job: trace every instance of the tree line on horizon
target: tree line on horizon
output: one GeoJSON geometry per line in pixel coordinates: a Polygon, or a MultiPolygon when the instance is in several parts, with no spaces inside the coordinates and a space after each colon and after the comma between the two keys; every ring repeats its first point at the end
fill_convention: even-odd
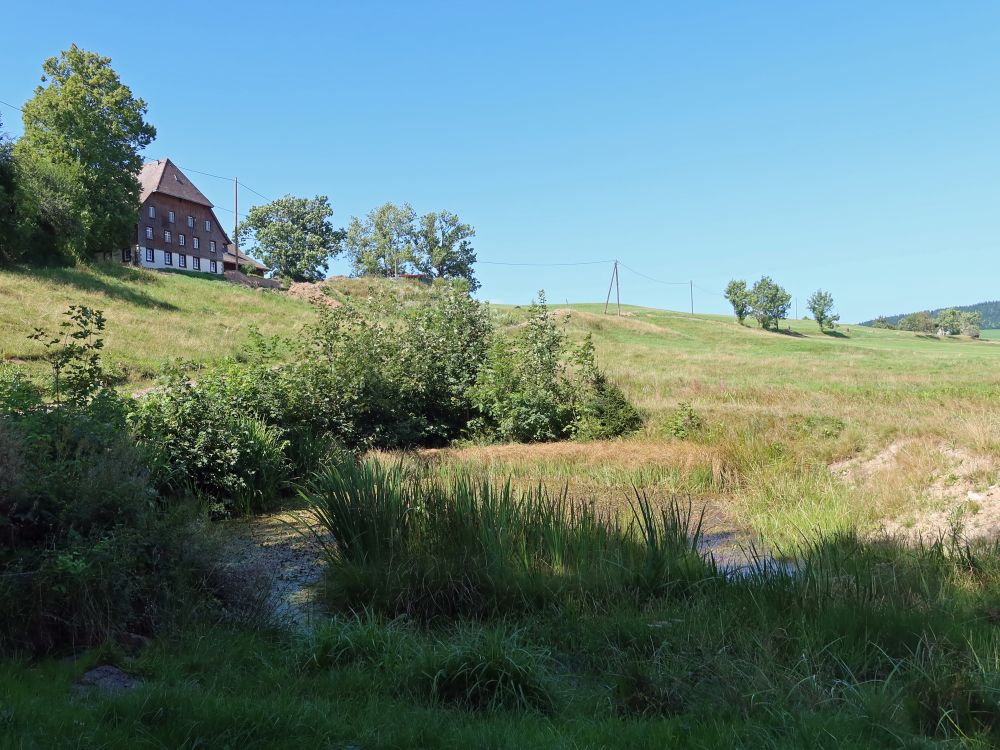
{"type": "MultiPolygon", "coordinates": [[[[111,64],[111,59],[74,45],[42,63],[42,80],[22,109],[24,134],[15,140],[0,132],[0,266],[27,263],[38,265],[70,265],[121,250],[131,243],[142,192],[137,178],[143,163],[141,152],[156,138],[156,128],[146,120],[147,103],[123,83],[111,64]]],[[[448,209],[418,215],[409,203],[385,203],[362,217],[353,217],[346,228],[335,228],[328,196],[319,195],[309,198],[286,195],[264,205],[252,207],[235,233],[243,248],[259,256],[275,275],[297,281],[314,281],[324,277],[329,259],[346,253],[355,275],[397,276],[411,273],[433,278],[464,279],[471,291],[479,287],[473,271],[476,255],[472,243],[476,230],[448,209]]]]}

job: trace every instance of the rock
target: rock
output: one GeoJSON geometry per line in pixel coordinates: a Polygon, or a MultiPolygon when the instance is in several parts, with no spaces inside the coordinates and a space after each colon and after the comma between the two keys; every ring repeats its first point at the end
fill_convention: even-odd
{"type": "Polygon", "coordinates": [[[144,683],[141,679],[129,674],[118,668],[110,665],[102,665],[85,672],[75,687],[75,693],[79,696],[85,696],[95,691],[107,695],[116,695],[139,687],[144,683]]]}

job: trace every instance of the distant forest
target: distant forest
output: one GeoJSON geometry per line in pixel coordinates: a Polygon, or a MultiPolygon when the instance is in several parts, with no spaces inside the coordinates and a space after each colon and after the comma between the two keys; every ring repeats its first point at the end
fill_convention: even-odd
{"type": "MultiPolygon", "coordinates": [[[[979,312],[982,317],[981,329],[995,329],[1000,328],[1000,300],[995,300],[964,306],[956,306],[955,309],[964,312],[979,312]]],[[[899,314],[900,315],[885,316],[884,320],[894,326],[898,324],[900,320],[909,313],[899,314]]],[[[937,317],[946,307],[927,311],[931,317],[937,317]]],[[[870,320],[862,323],[862,325],[872,325],[876,321],[870,320]]]]}

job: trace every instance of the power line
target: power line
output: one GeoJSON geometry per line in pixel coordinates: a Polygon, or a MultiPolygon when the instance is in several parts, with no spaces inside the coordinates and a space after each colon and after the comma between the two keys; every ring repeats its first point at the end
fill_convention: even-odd
{"type": "Polygon", "coordinates": [[[23,113],[25,111],[21,107],[14,105],[0,99],[0,103],[23,113]]]}
{"type": "Polygon", "coordinates": [[[511,266],[549,267],[576,266],[607,264],[613,263],[613,260],[570,262],[537,263],[519,262],[496,262],[477,260],[477,263],[488,265],[511,266]]]}
{"type": "Polygon", "coordinates": [[[690,282],[673,282],[665,281],[651,277],[630,267],[619,261],[619,265],[637,275],[653,282],[665,285],[688,285],[690,282]]]}

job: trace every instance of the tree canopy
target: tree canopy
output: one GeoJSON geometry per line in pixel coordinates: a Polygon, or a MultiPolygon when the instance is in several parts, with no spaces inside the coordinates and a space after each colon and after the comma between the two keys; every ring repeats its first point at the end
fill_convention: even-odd
{"type": "Polygon", "coordinates": [[[476,235],[473,227],[460,221],[457,215],[446,210],[431,212],[420,217],[416,233],[415,252],[415,265],[422,274],[438,278],[462,278],[468,280],[470,291],[475,291],[480,285],[473,272],[476,255],[470,239],[476,235]]]}
{"type": "Polygon", "coordinates": [[[728,284],[725,290],[725,297],[731,304],[739,323],[743,323],[751,311],[752,307],[752,303],[749,289],[745,280],[731,280],[728,284]]]}
{"type": "Polygon", "coordinates": [[[407,272],[415,257],[414,245],[416,240],[414,226],[416,215],[414,210],[407,202],[400,206],[388,202],[369,212],[364,219],[353,217],[346,231],[344,244],[355,275],[394,276],[407,272]]]}
{"type": "Polygon", "coordinates": [[[764,276],[753,285],[750,295],[753,316],[757,319],[762,328],[777,327],[778,322],[787,317],[787,313],[791,303],[791,295],[768,276],[764,276]]]}
{"type": "Polygon", "coordinates": [[[245,220],[239,224],[237,232],[241,245],[250,245],[254,254],[277,275],[299,281],[316,281],[325,277],[328,260],[340,253],[344,232],[331,224],[332,211],[327,196],[318,195],[313,198],[302,198],[286,195],[270,203],[251,208],[245,220]]]}
{"type": "Polygon", "coordinates": [[[147,105],[141,98],[136,98],[111,66],[111,59],[74,46],[43,63],[42,83],[24,107],[24,134],[17,144],[36,164],[42,161],[52,162],[64,177],[74,174],[80,185],[83,256],[114,251],[126,246],[138,212],[140,187],[136,178],[142,165],[140,151],[152,142],[156,134],[155,128],[145,120],[147,105]]]}
{"type": "Polygon", "coordinates": [[[831,294],[820,289],[813,293],[807,300],[807,307],[812,313],[821,330],[833,329],[840,316],[833,313],[834,300],[831,294]]]}

